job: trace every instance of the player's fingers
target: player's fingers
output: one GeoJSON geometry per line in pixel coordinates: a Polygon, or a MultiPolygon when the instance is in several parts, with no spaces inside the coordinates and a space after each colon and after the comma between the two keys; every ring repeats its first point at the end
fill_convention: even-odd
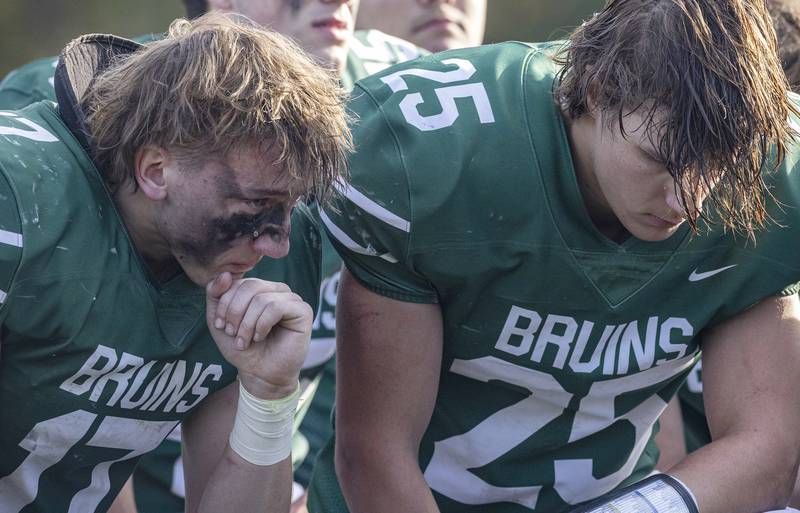
{"type": "Polygon", "coordinates": [[[222,297],[229,291],[233,284],[233,279],[229,272],[224,272],[219,275],[209,282],[206,287],[206,300],[207,318],[209,323],[213,324],[215,329],[220,330],[224,329],[224,323],[219,315],[221,309],[219,304],[222,297]]]}
{"type": "Polygon", "coordinates": [[[207,298],[217,302],[225,292],[231,287],[233,280],[231,274],[227,272],[223,272],[217,276],[207,284],[206,289],[207,298]]]}
{"type": "Polygon", "coordinates": [[[248,308],[243,317],[238,329],[235,342],[237,349],[244,350],[250,345],[251,341],[256,341],[261,340],[263,336],[257,338],[257,333],[256,329],[258,320],[269,301],[268,294],[258,294],[252,298],[248,308]]]}
{"type": "Polygon", "coordinates": [[[310,332],[314,313],[310,306],[295,294],[285,295],[282,301],[270,301],[266,303],[262,313],[259,317],[255,327],[254,340],[259,341],[265,338],[269,332],[279,325],[283,329],[303,333],[310,332]]]}
{"type": "Polygon", "coordinates": [[[216,307],[214,326],[216,329],[225,331],[228,335],[232,336],[235,332],[235,330],[231,333],[230,329],[227,325],[228,312],[231,304],[237,296],[238,292],[243,284],[243,280],[233,280],[231,285],[222,296],[219,297],[216,307]]]}
{"type": "Polygon", "coordinates": [[[254,297],[261,294],[292,294],[289,287],[285,284],[277,282],[271,282],[255,279],[246,279],[238,282],[221,298],[218,313],[224,322],[224,329],[226,334],[233,337],[237,334],[247,311],[251,308],[251,303],[254,297]]]}
{"type": "Polygon", "coordinates": [[[271,291],[254,295],[248,306],[247,310],[243,316],[237,332],[235,344],[238,349],[246,349],[252,341],[257,342],[265,338],[270,328],[258,329],[258,322],[264,311],[268,309],[272,310],[275,314],[274,318],[265,318],[264,323],[273,322],[282,320],[284,313],[294,315],[291,310],[281,303],[303,303],[299,295],[291,292],[276,293],[271,291]]]}

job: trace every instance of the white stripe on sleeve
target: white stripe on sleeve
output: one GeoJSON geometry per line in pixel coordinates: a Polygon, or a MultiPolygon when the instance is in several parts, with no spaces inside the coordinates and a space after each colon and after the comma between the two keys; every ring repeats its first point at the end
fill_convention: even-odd
{"type": "Polygon", "coordinates": [[[323,210],[320,209],[320,216],[323,222],[333,236],[343,245],[349,250],[359,254],[378,257],[392,263],[398,263],[397,259],[389,253],[380,254],[373,248],[364,248],[352,239],[344,232],[336,226],[323,210]]]}
{"type": "Polygon", "coordinates": [[[371,215],[392,226],[405,232],[410,232],[411,225],[409,221],[403,219],[375,202],[348,184],[338,181],[334,184],[338,191],[356,205],[371,215]]]}
{"type": "Polygon", "coordinates": [[[22,238],[21,234],[0,229],[0,243],[14,246],[19,247],[23,246],[22,238]]]}

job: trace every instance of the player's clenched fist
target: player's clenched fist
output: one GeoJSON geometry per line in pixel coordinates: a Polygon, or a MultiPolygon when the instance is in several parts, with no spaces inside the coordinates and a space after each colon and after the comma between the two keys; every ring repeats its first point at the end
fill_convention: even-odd
{"type": "Polygon", "coordinates": [[[299,372],[307,351],[313,319],[313,310],[297,294],[293,293],[287,285],[253,278],[235,279],[225,271],[207,285],[207,305],[206,318],[209,329],[223,356],[238,369],[240,380],[251,393],[262,398],[274,398],[286,395],[296,388],[299,372]]]}

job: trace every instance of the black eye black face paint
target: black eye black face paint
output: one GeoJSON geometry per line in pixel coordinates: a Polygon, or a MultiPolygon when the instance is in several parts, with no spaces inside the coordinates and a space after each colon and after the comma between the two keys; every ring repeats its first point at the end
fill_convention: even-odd
{"type": "Polygon", "coordinates": [[[177,243],[184,254],[190,255],[202,265],[210,265],[216,257],[233,247],[237,241],[245,237],[253,239],[254,234],[285,238],[289,235],[284,226],[290,206],[285,204],[279,204],[270,207],[259,214],[248,214],[238,213],[226,218],[214,218],[204,224],[202,228],[193,235],[188,233],[177,243]]]}
{"type": "Polygon", "coordinates": [[[235,214],[226,219],[214,219],[209,227],[216,233],[215,241],[219,244],[228,244],[239,238],[246,236],[251,237],[255,234],[284,235],[283,225],[286,215],[286,205],[274,205],[258,214],[235,214]]]}

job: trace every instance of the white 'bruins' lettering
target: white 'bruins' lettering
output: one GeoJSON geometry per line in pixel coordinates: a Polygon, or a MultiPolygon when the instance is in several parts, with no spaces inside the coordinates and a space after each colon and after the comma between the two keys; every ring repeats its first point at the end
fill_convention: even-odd
{"type": "Polygon", "coordinates": [[[210,393],[206,383],[219,380],[224,372],[219,364],[206,364],[195,362],[190,371],[188,362],[181,360],[166,363],[153,361],[145,362],[144,358],[124,352],[119,357],[115,349],[99,344],[93,353],[76,373],[61,384],[61,389],[78,396],[89,393],[89,400],[97,402],[110,386],[114,390],[106,401],[107,406],[118,406],[124,409],[156,411],[184,413],[193,407],[210,393]],[[158,363],[157,371],[151,373],[158,363]]]}
{"type": "Polygon", "coordinates": [[[591,321],[580,321],[568,316],[548,314],[544,317],[538,312],[513,305],[495,345],[496,349],[515,356],[530,355],[530,361],[542,363],[548,358],[546,363],[557,369],[563,369],[566,365],[575,373],[592,373],[601,366],[603,375],[625,375],[631,370],[633,361],[640,371],[665,362],[666,358],[656,360],[656,349],[660,350],[671,359],[683,358],[688,350],[688,345],[678,340],[682,337],[688,341],[694,334],[694,329],[687,319],[678,317],[661,318],[652,316],[642,323],[636,320],[616,325],[597,326],[591,321]],[[594,347],[590,354],[585,354],[588,347],[594,347]],[[593,340],[597,340],[597,344],[589,344],[593,340]]]}

